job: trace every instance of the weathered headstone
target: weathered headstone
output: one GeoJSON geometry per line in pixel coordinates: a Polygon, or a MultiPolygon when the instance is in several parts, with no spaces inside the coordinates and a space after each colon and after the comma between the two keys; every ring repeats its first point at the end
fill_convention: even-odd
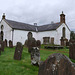
{"type": "Polygon", "coordinates": [[[24,46],[28,47],[27,46],[28,40],[25,40],[24,46]]]}
{"type": "Polygon", "coordinates": [[[49,56],[47,60],[42,63],[41,64],[39,68],[39,72],[38,75],[75,75],[75,63],[72,63],[68,57],[64,55],[59,53],[54,53],[56,54],[51,54],[53,55],[49,56]]]}
{"type": "Polygon", "coordinates": [[[18,41],[15,49],[14,58],[16,60],[21,60],[22,53],[23,49],[22,43],[19,42],[18,41]]]}
{"type": "Polygon", "coordinates": [[[70,41],[69,52],[69,56],[70,58],[75,60],[75,41],[71,40],[70,41]]]}
{"type": "Polygon", "coordinates": [[[69,42],[66,42],[66,46],[69,46],[69,42]]]}
{"type": "Polygon", "coordinates": [[[61,40],[61,46],[66,46],[66,42],[68,42],[68,39],[61,37],[60,42],[61,40]]]}
{"type": "Polygon", "coordinates": [[[6,48],[7,46],[7,39],[5,39],[5,44],[4,44],[6,48]]]}
{"type": "Polygon", "coordinates": [[[9,40],[9,47],[12,48],[13,48],[13,44],[11,40],[9,40]]]}
{"type": "Polygon", "coordinates": [[[36,41],[36,46],[40,48],[41,46],[41,41],[39,40],[36,41]]]}
{"type": "Polygon", "coordinates": [[[38,47],[32,47],[31,54],[31,64],[34,65],[39,66],[40,64],[40,51],[38,47]]]}
{"type": "Polygon", "coordinates": [[[0,56],[1,54],[1,42],[0,44],[0,56]]]}
{"type": "Polygon", "coordinates": [[[4,41],[2,41],[1,44],[1,50],[3,53],[4,49],[4,41]]]}
{"type": "Polygon", "coordinates": [[[28,52],[31,53],[31,51],[32,47],[36,47],[36,41],[34,37],[33,39],[33,36],[31,32],[28,33],[28,38],[27,42],[28,52]]]}

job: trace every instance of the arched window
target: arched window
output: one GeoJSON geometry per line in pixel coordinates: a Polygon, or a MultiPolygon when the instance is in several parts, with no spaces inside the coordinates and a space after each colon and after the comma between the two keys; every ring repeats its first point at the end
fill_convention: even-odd
{"type": "Polygon", "coordinates": [[[63,27],[62,32],[62,37],[65,38],[65,27],[63,27]]]}
{"type": "Polygon", "coordinates": [[[2,24],[1,27],[1,31],[3,31],[4,26],[2,24]]]}
{"type": "Polygon", "coordinates": [[[3,31],[1,31],[1,38],[3,41],[3,31]]]}

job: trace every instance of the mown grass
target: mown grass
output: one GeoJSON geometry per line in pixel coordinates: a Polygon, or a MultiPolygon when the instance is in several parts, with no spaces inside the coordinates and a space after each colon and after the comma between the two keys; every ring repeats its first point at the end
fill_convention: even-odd
{"type": "MultiPolygon", "coordinates": [[[[15,60],[13,59],[14,55],[15,48],[5,48],[5,51],[1,53],[0,60],[0,75],[38,75],[38,72],[39,68],[35,66],[31,65],[30,53],[29,55],[27,48],[24,47],[23,50],[22,56],[22,60],[18,61],[20,60],[15,60]]],[[[54,53],[60,53],[64,54],[69,57],[69,49],[64,48],[66,49],[55,50],[45,49],[44,50],[44,46],[43,44],[40,50],[41,61],[43,61],[47,59],[48,57],[49,56],[54,53]]],[[[75,62],[75,60],[71,60],[74,62],[75,62]]]]}

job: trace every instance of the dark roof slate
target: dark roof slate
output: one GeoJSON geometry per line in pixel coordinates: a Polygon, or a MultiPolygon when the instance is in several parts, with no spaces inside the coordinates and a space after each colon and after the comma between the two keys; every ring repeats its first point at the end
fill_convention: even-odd
{"type": "Polygon", "coordinates": [[[60,22],[56,23],[50,24],[39,26],[38,27],[38,31],[44,31],[55,30],[60,26],[60,22]]]}
{"type": "Polygon", "coordinates": [[[10,20],[5,19],[6,21],[12,28],[17,29],[30,31],[36,31],[35,26],[29,24],[18,22],[10,20]]]}
{"type": "Polygon", "coordinates": [[[36,31],[34,32],[39,31],[37,32],[46,31],[55,30],[60,26],[60,22],[51,24],[44,25],[40,26],[36,26],[24,23],[14,21],[6,19],[4,20],[9,24],[11,28],[16,29],[29,31],[36,31]]]}

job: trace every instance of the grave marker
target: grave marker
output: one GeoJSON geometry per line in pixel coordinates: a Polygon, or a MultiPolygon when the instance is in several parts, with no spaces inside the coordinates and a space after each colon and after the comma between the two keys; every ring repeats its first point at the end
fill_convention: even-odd
{"type": "Polygon", "coordinates": [[[13,44],[11,40],[9,40],[9,47],[12,48],[13,48],[13,44]]]}
{"type": "Polygon", "coordinates": [[[6,48],[7,46],[7,39],[5,39],[5,43],[4,44],[6,48]]]}
{"type": "Polygon", "coordinates": [[[15,49],[14,58],[16,60],[21,60],[22,53],[23,49],[22,43],[19,42],[18,41],[15,49]]]}
{"type": "Polygon", "coordinates": [[[31,64],[34,65],[39,66],[40,64],[40,51],[38,47],[32,47],[31,54],[31,64]]]}
{"type": "Polygon", "coordinates": [[[28,38],[27,42],[28,52],[31,53],[31,51],[32,47],[36,47],[36,41],[34,37],[33,39],[33,36],[31,32],[28,33],[28,38]]]}
{"type": "Polygon", "coordinates": [[[4,49],[4,41],[2,41],[1,44],[1,50],[3,53],[4,49]]]}
{"type": "Polygon", "coordinates": [[[41,41],[39,40],[36,41],[36,46],[40,48],[41,46],[41,41]]]}
{"type": "Polygon", "coordinates": [[[42,63],[41,64],[39,68],[39,72],[38,75],[75,75],[75,63],[72,63],[70,59],[66,56],[60,53],[54,53],[56,54],[51,54],[53,55],[49,56],[47,60],[46,60],[42,63]]]}
{"type": "Polygon", "coordinates": [[[69,52],[69,56],[70,58],[75,60],[75,41],[71,40],[70,41],[69,52]]]}

